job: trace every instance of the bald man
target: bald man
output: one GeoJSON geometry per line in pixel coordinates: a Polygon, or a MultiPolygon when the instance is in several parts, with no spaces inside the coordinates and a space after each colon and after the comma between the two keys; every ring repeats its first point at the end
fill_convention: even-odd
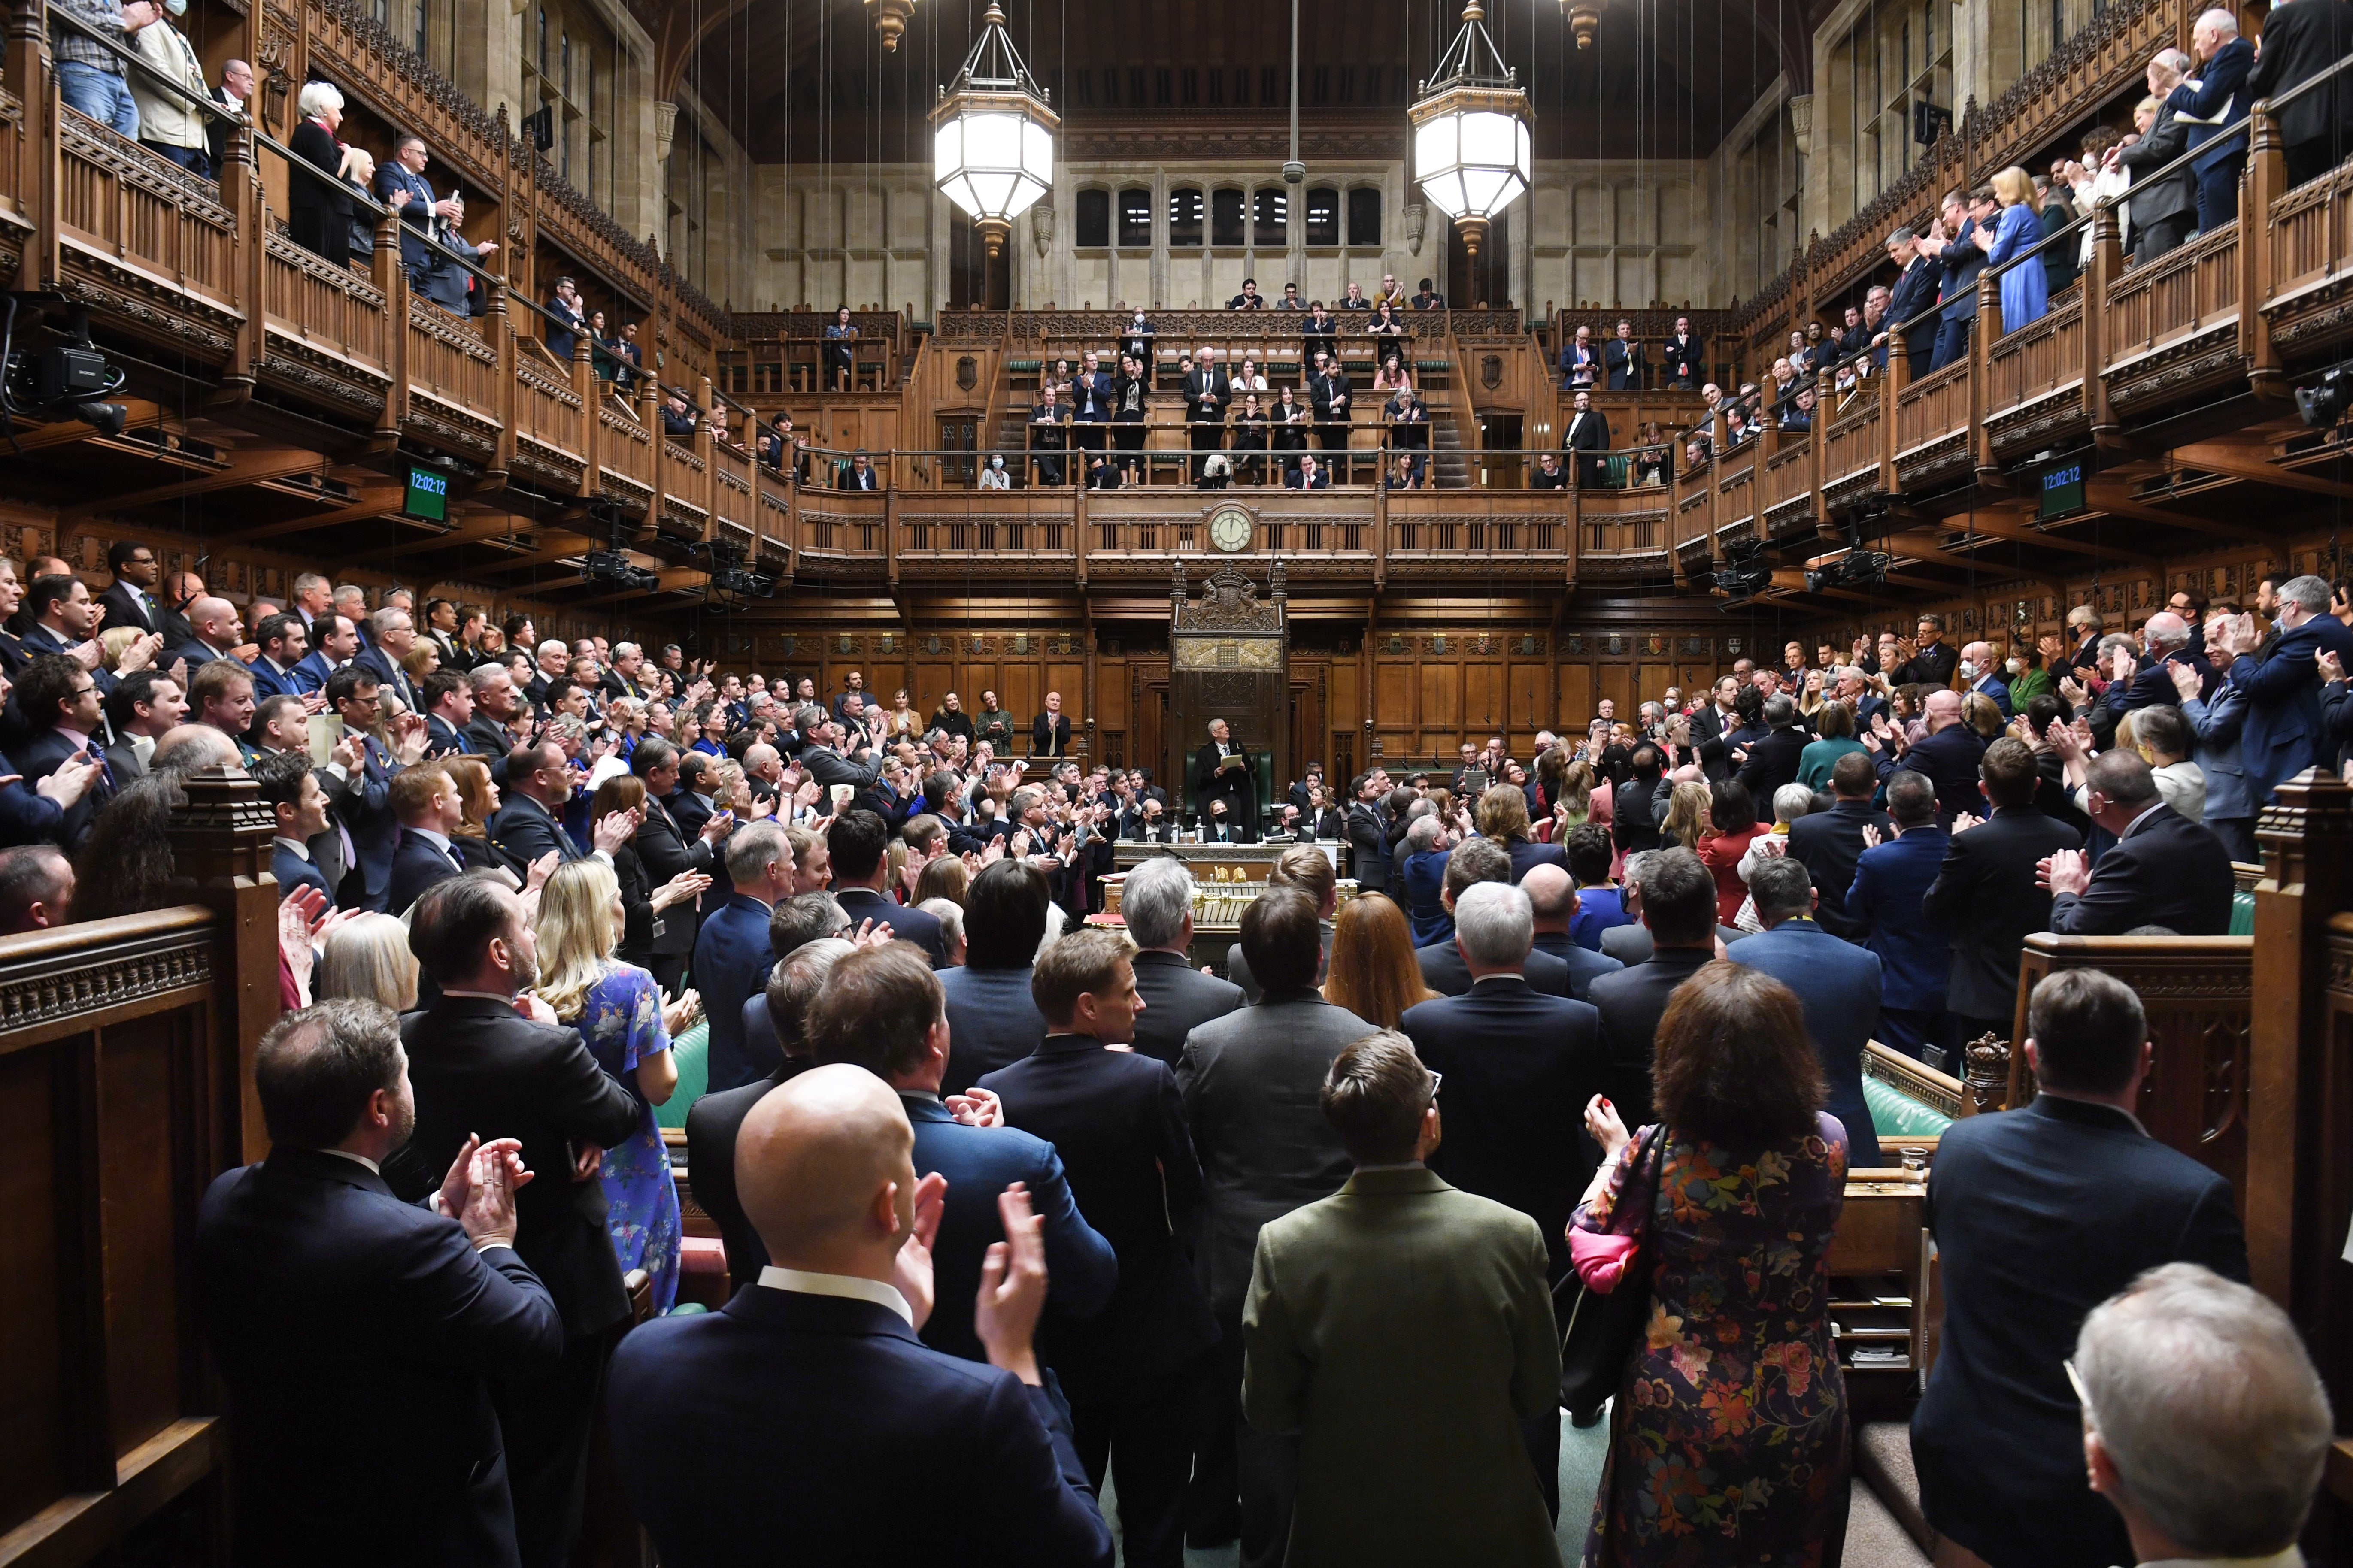
{"type": "MultiPolygon", "coordinates": [[[[2167,609],[2152,615],[2144,625],[2142,637],[2144,652],[2128,679],[2111,679],[2103,700],[2111,712],[2117,715],[2156,705],[2179,706],[2181,696],[2171,668],[2184,666],[2197,672],[2200,693],[2211,692],[2216,680],[2212,668],[2196,647],[2190,624],[2180,615],[2167,609]]],[[[2120,658],[2115,661],[2117,670],[2125,668],[2120,658]]]]}
{"type": "Polygon", "coordinates": [[[1978,786],[1978,768],[1987,744],[1963,721],[1961,693],[1947,689],[1931,691],[1924,707],[1928,734],[1916,744],[1906,745],[1902,731],[1888,722],[1883,715],[1874,715],[1871,732],[1862,737],[1864,746],[1874,753],[1878,774],[1883,784],[1899,767],[1925,773],[1936,786],[1938,824],[1949,827],[1954,817],[1964,813],[1983,818],[1988,811],[1978,786]]]}
{"type": "Polygon", "coordinates": [[[243,642],[243,626],[236,606],[226,599],[205,595],[189,604],[185,613],[193,633],[164,664],[185,659],[190,671],[213,659],[232,657],[232,651],[243,642]]]}
{"type": "Polygon", "coordinates": [[[841,1063],[810,1068],[769,1093],[746,1115],[735,1145],[737,1194],[773,1261],[718,1313],[652,1320],[629,1334],[615,1355],[607,1394],[614,1450],[638,1515],[672,1568],[762,1560],[924,1565],[945,1562],[1110,1566],[1113,1549],[1059,1405],[1045,1390],[1031,1341],[1047,1289],[1042,1225],[1018,1184],[997,1199],[1007,1241],[991,1247],[972,1312],[987,1366],[930,1350],[916,1335],[934,1306],[931,1244],[940,1223],[945,1179],[915,1176],[913,1131],[897,1094],[867,1068],[841,1063]]]}
{"type": "Polygon", "coordinates": [[[1621,962],[1579,945],[1569,933],[1581,903],[1573,877],[1562,865],[1545,863],[1531,868],[1519,884],[1531,901],[1534,921],[1533,949],[1560,959],[1568,965],[1571,999],[1588,1001],[1587,991],[1593,978],[1623,968],[1621,962]]]}
{"type": "Polygon", "coordinates": [[[1997,705],[2005,720],[2012,717],[2014,711],[2008,685],[2002,678],[1999,664],[1990,644],[1979,639],[1965,645],[1961,650],[1958,672],[1968,692],[1984,695],[1997,705]]]}

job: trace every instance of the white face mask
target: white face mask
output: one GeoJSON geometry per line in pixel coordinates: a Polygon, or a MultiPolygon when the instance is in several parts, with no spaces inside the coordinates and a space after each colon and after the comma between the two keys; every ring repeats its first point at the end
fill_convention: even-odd
{"type": "Polygon", "coordinates": [[[1964,659],[1959,662],[1959,672],[1964,680],[1973,680],[1978,678],[1978,670],[1974,660],[1964,659]]]}
{"type": "Polygon", "coordinates": [[[2005,672],[2010,676],[2014,678],[2023,674],[2023,667],[2021,659],[2010,658],[2005,663],[2005,672]]]}
{"type": "Polygon", "coordinates": [[[1004,466],[1002,457],[991,457],[991,468],[996,469],[1001,469],[1004,466]]]}

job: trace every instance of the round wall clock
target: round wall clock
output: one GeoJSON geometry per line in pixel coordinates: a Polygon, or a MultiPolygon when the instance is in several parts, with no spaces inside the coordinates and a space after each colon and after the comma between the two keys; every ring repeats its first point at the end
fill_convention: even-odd
{"type": "Polygon", "coordinates": [[[1211,514],[1207,531],[1209,542],[1218,551],[1231,553],[1248,550],[1254,540],[1254,521],[1244,508],[1226,505],[1211,514]]]}

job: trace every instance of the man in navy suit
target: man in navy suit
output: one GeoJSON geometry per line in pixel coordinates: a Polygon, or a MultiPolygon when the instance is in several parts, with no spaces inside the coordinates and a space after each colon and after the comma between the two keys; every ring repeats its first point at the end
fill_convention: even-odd
{"type": "Polygon", "coordinates": [[[1862,1089],[1863,1047],[1877,1030],[1883,989],[1882,963],[1877,954],[1830,934],[1813,921],[1814,890],[1802,863],[1783,856],[1763,859],[1750,872],[1749,891],[1767,931],[1729,944],[1726,958],[1779,979],[1799,995],[1830,1094],[1824,1109],[1840,1121],[1848,1133],[1851,1168],[1875,1168],[1881,1165],[1875,1127],[1862,1089]]]}
{"type": "MultiPolygon", "coordinates": [[[[1451,915],[1456,900],[1471,887],[1486,881],[1510,885],[1511,862],[1504,847],[1491,839],[1473,837],[1453,849],[1448,858],[1440,891],[1440,903],[1451,915]]],[[[1425,985],[1445,996],[1459,996],[1471,990],[1474,978],[1457,942],[1450,939],[1416,949],[1416,958],[1425,985]]],[[[1527,983],[1539,993],[1564,998],[1570,996],[1572,983],[1567,963],[1549,953],[1531,952],[1523,971],[1527,983]]]]}
{"type": "Polygon", "coordinates": [[[2136,1118],[2152,1056],[2140,1002],[2123,983],[2096,970],[2071,969],[2050,974],[2032,991],[2024,1050],[2041,1092],[2026,1108],[1954,1122],[1942,1138],[1927,1186],[1926,1222],[1938,1247],[1947,1310],[1941,1350],[1912,1422],[1912,1447],[1927,1523],[1988,1562],[2037,1568],[2126,1562],[2133,1552],[2116,1512],[2086,1488],[2083,1414],[2064,1368],[2086,1312],[2155,1266],[2189,1260],[2241,1282],[2249,1278],[2244,1241],[2229,1180],[2147,1136],[2136,1118]]]}
{"type": "Polygon", "coordinates": [[[32,659],[16,688],[16,700],[33,733],[16,749],[16,763],[25,783],[37,786],[79,760],[100,758],[93,782],[64,808],[58,839],[69,851],[79,847],[99,809],[115,792],[100,752],[103,710],[91,673],[69,655],[48,654],[32,659]]]}
{"type": "Polygon", "coordinates": [[[2230,11],[2217,7],[2200,15],[2193,26],[2192,47],[2200,63],[2197,83],[2183,82],[2164,100],[2186,122],[2189,149],[2199,153],[2190,164],[2198,179],[2198,218],[2200,234],[2211,233],[2236,221],[2239,181],[2247,156],[2248,142],[2244,129],[2226,137],[2219,133],[2247,112],[2251,103],[2241,90],[2255,65],[2254,47],[2240,36],[2236,18],[2230,11]]]}
{"type": "Polygon", "coordinates": [[[998,1097],[1008,1124],[1049,1142],[1064,1163],[1071,1193],[1117,1257],[1118,1280],[1108,1307],[1090,1320],[1048,1316],[1044,1353],[1070,1400],[1075,1445],[1091,1483],[1100,1489],[1108,1462],[1116,1466],[1125,1559],[1139,1567],[1183,1568],[1183,1507],[1192,1457],[1193,1367],[1218,1338],[1205,1296],[1178,1238],[1189,1235],[1202,1193],[1202,1176],[1174,1075],[1166,1063],[1137,1051],[1105,1048],[1131,1045],[1139,1016],[1147,1012],[1123,938],[1100,929],[1082,929],[1061,937],[1037,963],[1033,987],[1050,1032],[1035,1054],[987,1076],[978,1086],[998,1097]]]}
{"type": "MultiPolygon", "coordinates": [[[[943,972],[942,982],[953,1042],[944,1084],[946,1093],[961,1093],[986,1075],[1027,1058],[1043,1043],[1050,1026],[1032,996],[1032,965],[1049,921],[1050,891],[1046,877],[1033,866],[1008,858],[984,868],[972,882],[965,897],[965,963],[943,972]]],[[[855,921],[862,916],[847,900],[843,910],[855,921]]]]}
{"type": "Polygon", "coordinates": [[[325,768],[336,816],[351,837],[357,879],[347,877],[339,891],[341,906],[384,911],[389,898],[391,868],[399,829],[390,801],[391,779],[423,756],[424,725],[415,715],[402,715],[392,727],[398,751],[388,750],[372,732],[381,717],[381,689],[372,670],[354,664],[336,672],[324,689],[329,702],[344,724],[344,735],[325,768]]]}
{"type": "Polygon", "coordinates": [[[395,159],[378,166],[375,181],[375,195],[388,205],[396,192],[406,195],[398,207],[403,264],[413,288],[422,290],[438,258],[426,240],[438,220],[461,218],[462,207],[454,198],[439,199],[423,173],[430,159],[424,139],[411,133],[397,138],[395,159]]]}
{"type": "Polygon", "coordinates": [[[1987,742],[1964,722],[1961,694],[1946,689],[1929,693],[1924,710],[1928,734],[1916,744],[1906,745],[1899,730],[1876,723],[1862,742],[1875,756],[1878,775],[1883,784],[1899,768],[1927,773],[1936,787],[1939,817],[1948,824],[1960,814],[1978,815],[1984,807],[1978,785],[1978,769],[1987,742]]]}
{"type": "Polygon", "coordinates": [[[860,807],[839,813],[828,830],[827,838],[836,896],[854,924],[869,921],[892,931],[895,939],[914,943],[936,967],[945,962],[944,942],[938,920],[924,910],[897,902],[883,893],[891,874],[886,852],[892,835],[889,825],[875,812],[860,807]]]}
{"type": "MultiPolygon", "coordinates": [[[[717,1313],[656,1319],[628,1336],[615,1359],[609,1398],[611,1442],[634,1507],[665,1561],[681,1567],[777,1557],[913,1568],[955,1561],[1020,1563],[1042,1568],[1111,1568],[1114,1547],[1077,1456],[1063,1405],[1047,1389],[1031,1338],[1049,1294],[1048,1248],[1027,1194],[978,1194],[1008,1243],[999,1258],[961,1281],[935,1264],[934,1240],[944,1242],[940,1178],[917,1179],[916,1142],[897,1098],[870,1072],[839,1064],[809,1070],[765,1096],[744,1119],[736,1155],[744,1206],[775,1262],[717,1313]],[[988,1365],[940,1354],[917,1338],[942,1308],[965,1315],[988,1365]],[[913,1506],[910,1488],[955,1501],[955,1507],[913,1506]],[[675,1438],[688,1426],[703,1435],[691,1445],[675,1438]]],[[[1033,1142],[1027,1135],[995,1128],[982,1136],[1033,1142]]]]}
{"type": "Polygon", "coordinates": [[[1989,252],[1976,242],[1975,229],[1992,226],[1996,201],[1989,186],[1966,194],[1958,189],[1947,193],[1941,209],[1941,221],[1947,237],[1934,251],[1943,268],[1939,297],[1944,300],[1932,371],[1943,369],[1966,355],[1969,333],[1978,312],[1977,279],[1985,268],[1989,252]]]}
{"type": "Polygon", "coordinates": [[[253,676],[256,701],[280,695],[302,696],[313,688],[305,686],[294,671],[308,655],[308,637],[298,616],[282,613],[266,616],[256,627],[254,637],[259,650],[253,660],[244,666],[253,676]]]}
{"type": "Polygon", "coordinates": [[[1175,1066],[1180,1058],[1186,1038],[1197,1026],[1227,1016],[1245,1005],[1245,995],[1239,984],[1197,971],[1188,957],[1194,934],[1190,905],[1194,879],[1182,861],[1172,856],[1148,859],[1129,874],[1122,889],[1120,912],[1137,948],[1132,965],[1139,995],[1147,1005],[1135,1024],[1134,1050],[1175,1066]]]}
{"type": "Polygon", "coordinates": [[[387,605],[375,612],[372,617],[373,637],[355,659],[356,664],[374,672],[379,681],[407,713],[421,713],[424,705],[401,662],[417,640],[413,621],[406,612],[387,605]]]}
{"type": "Polygon", "coordinates": [[[386,913],[400,917],[433,885],[464,873],[465,868],[450,839],[463,820],[462,804],[455,783],[438,766],[422,764],[404,770],[391,781],[389,801],[401,830],[391,869],[386,913]]]}
{"type": "Polygon", "coordinates": [[[190,603],[185,612],[193,635],[172,653],[164,663],[184,660],[191,671],[216,658],[233,658],[233,651],[243,644],[245,632],[240,615],[229,600],[207,595],[190,603]]]}
{"type": "Polygon", "coordinates": [[[226,1426],[234,1463],[235,1561],[274,1568],[317,1563],[518,1564],[505,1447],[490,1393],[491,1379],[543,1377],[559,1363],[565,1333],[551,1292],[516,1251],[516,1188],[541,1174],[522,1168],[516,1141],[465,1142],[427,1205],[402,1203],[379,1170],[409,1139],[417,1113],[396,1016],[376,1003],[343,998],[285,1016],[262,1037],[255,1052],[255,1087],[271,1144],[266,1160],[217,1176],[201,1202],[195,1241],[199,1318],[237,1415],[226,1426]]]}
{"type": "Polygon", "coordinates": [[[163,612],[153,593],[160,578],[160,567],[153,550],[144,544],[124,539],[109,545],[108,568],[115,580],[98,600],[104,610],[106,626],[130,626],[148,635],[164,631],[163,612]]]}
{"type": "Polygon", "coordinates": [[[560,815],[573,794],[573,773],[560,745],[550,740],[514,750],[507,758],[501,806],[486,824],[489,835],[515,864],[530,865],[552,852],[561,865],[583,858],[580,850],[565,831],[560,815]]]}
{"type": "Polygon", "coordinates": [[[1923,774],[1903,771],[1891,779],[1887,791],[1892,837],[1865,849],[1858,861],[1845,908],[1861,929],[1863,945],[1881,959],[1882,972],[1880,1040],[1926,1061],[1925,1051],[1937,1045],[1947,1005],[1947,981],[1952,960],[1943,931],[1923,919],[1922,906],[1943,865],[1951,835],[1936,822],[1934,787],[1923,774]]]}
{"type": "Polygon", "coordinates": [[[1852,885],[1856,865],[1875,833],[1882,840],[1889,835],[1889,819],[1873,805],[1879,777],[1868,752],[1850,752],[1836,759],[1830,780],[1834,804],[1830,812],[1812,811],[1790,824],[1786,854],[1804,865],[1821,897],[1815,918],[1825,931],[1848,940],[1860,940],[1863,929],[1847,909],[1845,897],[1852,885]]]}
{"type": "MultiPolygon", "coordinates": [[[[1530,899],[1534,918],[1533,952],[1559,959],[1569,967],[1571,998],[1588,1001],[1588,989],[1594,979],[1624,967],[1621,963],[1579,944],[1571,933],[1584,902],[1568,870],[1556,865],[1532,868],[1519,885],[1530,899]]],[[[1617,889],[1609,889],[1614,903],[1617,889]]]]}
{"type": "Polygon", "coordinates": [[[1890,258],[1902,270],[1891,297],[1885,318],[1892,331],[1926,314],[1927,319],[1901,332],[1910,376],[1915,381],[1928,374],[1932,367],[1940,318],[1935,311],[1941,278],[1941,268],[1919,237],[1908,227],[1899,227],[1890,236],[1887,247],[1890,258]]]}
{"type": "Polygon", "coordinates": [[[1981,767],[1983,789],[1992,809],[1987,819],[1956,818],[1937,875],[1920,902],[1921,921],[1947,943],[1950,963],[1947,986],[1946,1049],[1956,1050],[1989,1031],[2007,1039],[2012,1029],[2022,940],[2028,933],[2050,929],[2050,894],[2037,884],[2037,865],[2058,851],[2082,847],[2081,834],[2033,807],[2037,773],[2034,754],[2023,742],[2006,736],[1988,748],[1981,767]]]}
{"type": "Polygon", "coordinates": [[[466,673],[444,667],[427,678],[419,694],[424,704],[427,735],[427,755],[470,754],[475,751],[474,738],[469,731],[474,709],[472,684],[466,673]]]}
{"type": "Polygon", "coordinates": [[[2179,935],[2224,935],[2228,931],[2236,884],[2228,852],[2215,835],[2161,804],[2152,769],[2137,754],[2116,749],[2101,754],[2092,763],[2086,783],[2092,821],[2116,837],[2094,865],[2076,850],[2055,851],[2039,872],[2052,897],[2050,930],[2075,935],[2120,935],[2144,925],[2161,925],[2179,935]]]}
{"type": "MultiPolygon", "coordinates": [[[[811,1058],[821,1066],[843,1061],[866,1068],[894,1089],[914,1131],[913,1163],[920,1173],[944,1175],[947,1185],[934,1259],[939,1279],[939,1308],[921,1331],[925,1344],[973,1362],[986,1359],[976,1317],[964,1305],[983,1277],[986,1252],[1007,1238],[996,1196],[1015,1183],[1023,1184],[1044,1226],[1043,1237],[1050,1280],[1050,1306],[1059,1318],[1089,1319],[1103,1310],[1115,1289],[1119,1267],[1110,1244],[1080,1215],[1053,1145],[1008,1126],[979,1126],[958,1119],[987,1114],[987,1104],[961,1095],[944,1101],[939,1092],[950,1053],[951,1031],[938,979],[913,946],[895,942],[839,959],[809,1011],[806,1029],[811,1058]]],[[[739,1178],[746,1157],[739,1142],[739,1178]]]]}
{"type": "Polygon", "coordinates": [[[778,1064],[774,1041],[748,1042],[742,1021],[745,1002],[764,991],[775,961],[769,928],[774,909],[794,892],[794,857],[784,830],[768,819],[744,825],[727,841],[724,859],[733,889],[724,903],[702,920],[691,965],[710,1024],[708,1068],[709,1093],[739,1088],[774,1070],[778,1064]]]}
{"type": "Polygon", "coordinates": [[[1645,851],[1634,860],[1628,889],[1649,943],[1648,957],[1589,982],[1586,998],[1599,1011],[1605,1089],[1630,1126],[1651,1121],[1651,1073],[1656,1029],[1675,988],[1715,957],[1717,901],[1713,873],[1689,849],[1645,851]]]}
{"type": "Polygon", "coordinates": [[[322,691],[331,675],[360,652],[360,639],[354,625],[346,617],[332,614],[320,617],[310,651],[289,670],[297,695],[322,691]]]}
{"type": "Polygon", "coordinates": [[[2193,645],[2193,631],[2187,620],[2168,610],[2150,616],[2144,628],[2145,657],[2124,668],[2122,678],[2110,679],[2104,702],[2112,714],[2117,715],[2155,705],[2179,706],[2181,698],[2172,670],[2179,665],[2195,673],[2200,691],[2212,685],[2213,670],[2193,645]]]}
{"type": "Polygon", "coordinates": [[[332,904],[333,893],[310,857],[308,840],[327,830],[325,797],[304,753],[291,752],[264,753],[249,768],[264,803],[272,808],[276,825],[272,846],[272,871],[278,882],[281,900],[301,887],[311,887],[332,904]]]}
{"type": "Polygon", "coordinates": [[[1965,645],[1959,652],[1958,673],[1968,693],[1983,695],[1995,703],[2005,721],[2014,715],[2009,687],[2003,679],[1990,645],[1980,640],[1965,645]]]}
{"type": "Polygon", "coordinates": [[[2263,654],[2249,629],[2228,616],[2218,621],[2211,641],[2217,654],[2229,659],[2229,678],[2246,698],[2247,709],[2240,738],[2243,776],[2260,811],[2280,784],[2312,766],[2327,764],[2321,679],[2315,661],[2317,653],[2335,653],[2342,665],[2353,668],[2353,630],[2329,613],[2330,584],[2321,577],[2304,574],[2278,587],[2277,638],[2263,654]]]}

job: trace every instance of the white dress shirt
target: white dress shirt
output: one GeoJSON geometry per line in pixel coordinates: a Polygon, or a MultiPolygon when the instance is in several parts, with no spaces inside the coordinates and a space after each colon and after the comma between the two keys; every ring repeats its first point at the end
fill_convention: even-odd
{"type": "Polygon", "coordinates": [[[911,1327],[914,1326],[912,1309],[902,1293],[890,1284],[860,1277],[801,1270],[770,1265],[764,1268],[757,1280],[759,1288],[868,1301],[892,1310],[911,1327]]]}

